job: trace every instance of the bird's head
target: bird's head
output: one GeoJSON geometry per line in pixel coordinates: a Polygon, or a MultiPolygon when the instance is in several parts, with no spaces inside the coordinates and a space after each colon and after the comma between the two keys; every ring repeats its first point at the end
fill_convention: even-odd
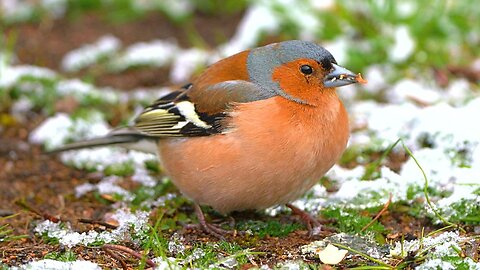
{"type": "Polygon", "coordinates": [[[296,102],[301,103],[314,105],[316,100],[326,93],[334,93],[333,88],[360,82],[365,82],[360,76],[338,65],[331,53],[324,48],[314,43],[305,41],[292,40],[273,44],[251,50],[248,56],[247,63],[247,67],[249,75],[251,81],[259,85],[263,91],[273,91],[275,95],[279,95],[296,102]]]}

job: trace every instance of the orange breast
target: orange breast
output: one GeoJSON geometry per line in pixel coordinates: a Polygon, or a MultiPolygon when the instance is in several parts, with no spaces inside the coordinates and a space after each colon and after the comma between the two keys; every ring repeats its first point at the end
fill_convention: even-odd
{"type": "Polygon", "coordinates": [[[159,152],[164,168],[180,191],[199,204],[208,205],[220,212],[224,213],[236,210],[255,209],[262,209],[279,204],[283,204],[296,199],[313,186],[335,163],[340,157],[346,146],[349,134],[347,113],[338,97],[333,93],[326,96],[322,106],[315,107],[298,104],[280,97],[237,105],[231,119],[233,128],[225,134],[192,138],[168,139],[160,141],[159,152]]]}

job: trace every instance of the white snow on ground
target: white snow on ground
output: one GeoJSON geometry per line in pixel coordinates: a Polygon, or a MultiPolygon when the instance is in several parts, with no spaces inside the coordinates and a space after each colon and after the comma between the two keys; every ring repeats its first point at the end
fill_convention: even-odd
{"type": "Polygon", "coordinates": [[[441,91],[437,88],[429,87],[415,80],[409,79],[403,79],[395,84],[395,85],[386,92],[387,97],[391,104],[392,103],[397,104],[405,102],[406,100],[410,100],[418,102],[424,104],[433,104],[441,100],[441,91]]]}
{"type": "Polygon", "coordinates": [[[49,118],[33,131],[30,134],[29,140],[33,143],[38,144],[45,144],[47,148],[52,148],[57,147],[63,144],[69,134],[68,129],[74,124],[68,115],[64,113],[59,113],[54,116],[49,118]]]}
{"type": "Polygon", "coordinates": [[[27,77],[43,78],[48,79],[56,79],[56,73],[49,69],[41,67],[26,65],[22,65],[20,66],[7,66],[1,70],[0,83],[0,87],[4,88],[8,88],[12,86],[17,83],[21,79],[27,77]]]}
{"type": "Polygon", "coordinates": [[[466,240],[466,238],[459,236],[458,232],[446,232],[435,237],[425,237],[420,239],[409,241],[400,242],[396,242],[394,247],[390,250],[390,255],[398,257],[405,257],[410,252],[414,252],[424,250],[430,250],[429,254],[430,258],[436,258],[446,256],[452,256],[456,255],[456,251],[452,246],[460,249],[459,243],[466,240]]]}
{"type": "Polygon", "coordinates": [[[100,270],[101,268],[100,266],[92,262],[80,260],[68,262],[65,262],[48,259],[43,259],[45,260],[34,261],[27,264],[16,267],[10,268],[13,270],[100,270]]]}
{"type": "Polygon", "coordinates": [[[6,17],[9,17],[13,19],[14,17],[18,17],[22,18],[30,16],[31,12],[31,5],[21,0],[2,0],[4,1],[0,1],[0,10],[2,11],[2,15],[6,17]]]}
{"type": "Polygon", "coordinates": [[[122,239],[129,238],[136,239],[134,238],[143,237],[147,227],[149,213],[144,211],[137,211],[133,213],[127,209],[118,209],[117,211],[110,215],[110,219],[118,223],[118,227],[110,231],[105,231],[99,232],[92,230],[80,233],[73,231],[68,223],[55,223],[49,220],[45,220],[37,225],[34,230],[38,234],[47,236],[49,238],[58,239],[61,244],[70,248],[79,245],[88,245],[94,243],[109,243],[122,241],[122,239]]]}
{"type": "Polygon", "coordinates": [[[170,78],[173,83],[185,83],[190,79],[197,68],[206,66],[208,60],[211,55],[212,54],[201,49],[194,48],[186,50],[183,50],[178,53],[178,57],[174,59],[170,73],[170,78]]]}
{"type": "Polygon", "coordinates": [[[144,0],[139,1],[134,1],[135,4],[140,5],[142,4],[136,4],[139,2],[143,2],[145,6],[152,6],[152,8],[159,7],[162,11],[166,12],[169,16],[176,19],[185,17],[192,13],[193,9],[191,1],[187,0],[166,0],[158,1],[144,0]]]}
{"type": "Polygon", "coordinates": [[[178,270],[183,269],[182,267],[178,265],[178,263],[175,258],[171,257],[170,257],[166,259],[159,257],[155,258],[151,260],[156,264],[155,270],[178,270]]]}
{"type": "Polygon", "coordinates": [[[82,98],[85,94],[89,93],[94,90],[94,86],[90,84],[85,83],[78,79],[74,79],[70,80],[64,80],[59,82],[57,86],[57,92],[62,95],[73,95],[78,98],[82,98]]]}
{"type": "Polygon", "coordinates": [[[129,151],[116,147],[98,147],[100,148],[84,149],[73,151],[69,151],[62,153],[60,158],[63,162],[79,169],[85,169],[89,170],[102,171],[106,168],[112,165],[121,164],[125,165],[129,164],[133,166],[143,166],[144,161],[153,159],[156,157],[151,154],[142,153],[134,151],[129,151]]]}
{"type": "MultiPolygon", "coordinates": [[[[142,167],[138,168],[136,168],[134,173],[132,176],[132,181],[134,181],[140,183],[144,186],[153,187],[157,184],[158,184],[158,179],[155,177],[151,175],[150,175],[148,171],[142,167]]],[[[153,159],[155,157],[150,157],[150,159],[153,159]]]]}
{"type": "MultiPolygon", "coordinates": [[[[417,252],[423,256],[425,256],[426,262],[415,268],[423,270],[432,269],[459,269],[452,264],[453,263],[443,261],[442,258],[454,257],[458,256],[458,252],[455,250],[461,250],[460,244],[467,242],[473,242],[473,239],[459,236],[458,232],[446,232],[436,236],[432,236],[410,241],[396,242],[394,247],[390,251],[390,256],[403,258],[412,252],[417,252]]],[[[475,262],[470,258],[468,257],[463,260],[462,264],[466,267],[462,269],[480,269],[480,262],[475,262]]]]}
{"type": "Polygon", "coordinates": [[[77,71],[90,65],[97,63],[101,58],[109,56],[115,53],[119,50],[121,45],[121,41],[117,38],[111,35],[106,35],[97,40],[95,43],[90,44],[86,44],[81,47],[66,54],[62,60],[61,67],[66,71],[72,72],[77,71]]]}
{"type": "MultiPolygon", "coordinates": [[[[388,68],[384,66],[378,65],[374,65],[367,68],[364,77],[368,79],[368,83],[363,85],[362,88],[367,91],[373,94],[377,94],[379,93],[381,89],[385,88],[388,86],[388,82],[386,81],[386,77],[390,72],[387,71],[388,68]]],[[[346,49],[344,49],[345,53],[346,49]]]]}
{"type": "Polygon", "coordinates": [[[392,143],[400,137],[408,139],[409,146],[417,148],[421,147],[419,140],[425,139],[424,137],[431,139],[435,146],[444,149],[455,149],[461,147],[466,141],[471,145],[479,144],[480,140],[477,135],[480,129],[477,125],[467,125],[464,123],[474,123],[477,115],[480,113],[480,98],[477,98],[460,107],[453,107],[446,103],[438,103],[434,105],[423,108],[408,102],[404,102],[400,104],[378,104],[371,102],[358,102],[352,109],[352,116],[355,126],[361,126],[368,125],[368,130],[372,133],[374,138],[392,143]]]}
{"type": "Polygon", "coordinates": [[[394,30],[394,46],[390,50],[389,58],[394,62],[401,62],[406,60],[414,51],[415,46],[415,42],[412,37],[407,26],[400,26],[394,30]]]}
{"type": "Polygon", "coordinates": [[[440,269],[445,270],[455,270],[456,268],[454,265],[449,262],[444,261],[440,259],[432,259],[434,260],[429,260],[424,263],[421,265],[415,268],[417,270],[436,270],[440,269]]]}
{"type": "Polygon", "coordinates": [[[278,18],[275,15],[265,4],[266,1],[259,1],[251,5],[242,19],[238,26],[235,34],[227,43],[220,47],[219,51],[222,57],[229,56],[254,46],[259,38],[261,33],[271,33],[277,30],[279,26],[278,18]]]}
{"type": "Polygon", "coordinates": [[[34,130],[30,134],[29,140],[33,143],[40,144],[44,144],[46,148],[50,150],[60,146],[70,139],[77,140],[83,138],[91,138],[108,134],[109,128],[100,115],[93,113],[89,115],[90,119],[81,119],[83,118],[72,119],[68,114],[62,113],[58,113],[52,117],[49,118],[34,130]]]}
{"type": "Polygon", "coordinates": [[[179,50],[175,41],[169,40],[152,40],[154,41],[137,43],[130,46],[117,58],[112,59],[110,64],[114,70],[120,71],[134,66],[149,65],[159,67],[169,64],[176,56],[179,50]]]}
{"type": "Polygon", "coordinates": [[[109,176],[102,179],[99,183],[95,184],[85,183],[76,187],[75,192],[76,197],[80,197],[89,192],[93,191],[97,191],[101,194],[114,194],[122,196],[122,201],[130,201],[134,199],[133,195],[128,191],[118,185],[118,184],[122,179],[116,176],[109,176]]]}
{"type": "Polygon", "coordinates": [[[101,100],[104,102],[113,104],[118,102],[121,94],[114,90],[108,87],[101,88],[97,88],[90,84],[84,82],[78,79],[71,79],[69,80],[62,80],[57,83],[56,87],[56,91],[58,95],[63,96],[69,95],[75,97],[75,99],[79,101],[87,99],[87,98],[101,100]]]}

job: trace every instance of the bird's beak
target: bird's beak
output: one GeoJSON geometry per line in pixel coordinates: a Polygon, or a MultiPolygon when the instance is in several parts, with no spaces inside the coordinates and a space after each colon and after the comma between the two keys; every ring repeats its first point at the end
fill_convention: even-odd
{"type": "Polygon", "coordinates": [[[347,85],[355,83],[366,83],[366,81],[362,78],[360,74],[355,74],[351,71],[345,68],[338,65],[332,63],[333,69],[332,71],[325,76],[324,82],[324,86],[327,87],[338,87],[347,85]]]}

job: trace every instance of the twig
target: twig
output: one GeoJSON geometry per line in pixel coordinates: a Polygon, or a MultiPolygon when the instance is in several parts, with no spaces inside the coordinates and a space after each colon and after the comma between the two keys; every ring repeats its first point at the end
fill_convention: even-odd
{"type": "Polygon", "coordinates": [[[1,209],[0,210],[0,217],[5,217],[14,215],[15,213],[9,210],[1,209]]]}
{"type": "Polygon", "coordinates": [[[478,261],[478,256],[480,248],[479,246],[480,246],[478,241],[474,241],[471,245],[472,245],[472,248],[470,252],[468,252],[467,256],[471,258],[472,260],[477,261],[478,261]]]}
{"type": "Polygon", "coordinates": [[[428,235],[427,233],[427,237],[430,237],[436,234],[449,229],[452,228],[454,228],[458,227],[457,224],[451,224],[446,226],[431,232],[428,235]]]}
{"type": "Polygon", "coordinates": [[[371,180],[371,178],[376,171],[381,165],[382,163],[393,150],[396,146],[402,139],[400,137],[399,139],[389,146],[382,154],[379,159],[372,163],[367,166],[364,174],[361,179],[364,180],[371,180]]]}
{"type": "MultiPolygon", "coordinates": [[[[127,247],[119,245],[111,244],[106,244],[101,248],[108,249],[109,249],[121,251],[129,254],[140,260],[144,258],[141,254],[127,247]]],[[[148,259],[146,259],[145,262],[148,266],[153,267],[157,266],[156,265],[152,260],[148,259]]]]}
{"type": "Polygon", "coordinates": [[[42,212],[36,209],[31,206],[27,205],[24,201],[20,201],[18,200],[14,202],[16,203],[15,204],[30,212],[31,212],[47,220],[49,220],[52,222],[57,223],[61,221],[60,219],[54,216],[47,213],[42,212]]]}
{"type": "Polygon", "coordinates": [[[382,261],[378,259],[372,257],[362,252],[349,247],[341,244],[335,243],[330,243],[333,245],[340,248],[345,249],[360,256],[365,258],[366,259],[378,264],[379,266],[376,267],[384,267],[382,268],[376,268],[379,269],[393,269],[393,267],[382,261]]]}
{"type": "Polygon", "coordinates": [[[108,222],[99,221],[88,219],[81,218],[77,220],[79,221],[77,222],[83,223],[95,225],[98,225],[103,226],[110,229],[116,229],[118,226],[112,224],[106,223],[108,222]]]}
{"type": "Polygon", "coordinates": [[[110,256],[114,259],[118,261],[121,264],[122,268],[122,269],[127,270],[128,268],[128,267],[122,258],[121,258],[116,254],[107,248],[103,247],[101,248],[110,256]]]}
{"type": "Polygon", "coordinates": [[[451,225],[455,225],[458,229],[464,233],[465,233],[465,230],[457,224],[454,223],[449,221],[441,215],[437,209],[434,206],[430,199],[430,197],[428,191],[428,178],[424,170],[419,163],[411,151],[405,144],[403,140],[402,139],[402,143],[403,147],[409,156],[413,159],[417,166],[420,170],[424,179],[424,187],[423,189],[426,201],[428,205],[438,219],[439,218],[444,224],[451,225]]]}
{"type": "Polygon", "coordinates": [[[383,207],[373,219],[366,225],[362,228],[360,232],[362,232],[364,231],[374,223],[388,208],[392,200],[392,192],[391,194],[390,192],[388,201],[385,203],[383,207]]]}

